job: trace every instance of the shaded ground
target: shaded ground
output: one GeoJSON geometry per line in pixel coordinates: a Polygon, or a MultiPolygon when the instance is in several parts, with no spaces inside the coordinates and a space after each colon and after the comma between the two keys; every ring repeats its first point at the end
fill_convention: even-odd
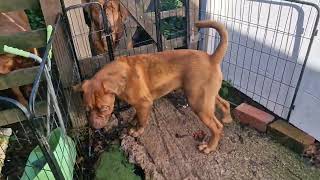
{"type": "MultiPolygon", "coordinates": [[[[247,179],[320,179],[320,169],[309,166],[299,155],[276,143],[268,138],[267,135],[259,133],[254,130],[241,126],[236,122],[225,126],[224,131],[224,135],[216,152],[209,155],[201,154],[196,147],[200,142],[196,140],[192,135],[200,130],[204,130],[205,134],[209,134],[207,130],[190,110],[189,107],[178,106],[177,110],[168,100],[163,99],[155,103],[151,117],[150,123],[143,136],[137,139],[124,135],[121,144],[125,152],[129,155],[129,159],[132,163],[136,163],[144,169],[146,179],[247,179]]],[[[132,119],[134,114],[133,110],[129,110],[120,114],[124,120],[132,119]]]]}

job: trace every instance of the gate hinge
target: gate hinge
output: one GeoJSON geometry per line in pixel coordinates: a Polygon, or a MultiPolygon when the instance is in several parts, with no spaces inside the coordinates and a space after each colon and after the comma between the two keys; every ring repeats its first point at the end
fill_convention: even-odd
{"type": "Polygon", "coordinates": [[[317,36],[318,34],[318,29],[316,29],[314,33],[314,36],[317,36]]]}
{"type": "Polygon", "coordinates": [[[295,109],[295,105],[292,105],[292,108],[290,109],[294,110],[295,109]]]}

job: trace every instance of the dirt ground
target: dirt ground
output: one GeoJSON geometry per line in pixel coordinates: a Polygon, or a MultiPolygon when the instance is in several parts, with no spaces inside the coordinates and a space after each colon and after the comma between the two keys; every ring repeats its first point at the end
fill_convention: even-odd
{"type": "MultiPolygon", "coordinates": [[[[265,134],[260,133],[254,130],[240,125],[236,120],[232,123],[225,126],[224,131],[224,135],[216,152],[208,155],[201,154],[196,147],[200,142],[193,137],[194,132],[201,131],[208,135],[209,133],[203,125],[190,110],[189,107],[175,106],[167,100],[160,100],[155,103],[149,125],[145,132],[141,137],[137,139],[124,135],[121,144],[122,148],[129,156],[130,162],[137,164],[144,170],[146,179],[304,179],[320,179],[320,170],[308,164],[304,158],[272,140],[265,134]]],[[[132,119],[134,114],[133,110],[129,110],[121,114],[123,119],[132,119]]],[[[206,135],[205,139],[209,138],[206,135]]]]}

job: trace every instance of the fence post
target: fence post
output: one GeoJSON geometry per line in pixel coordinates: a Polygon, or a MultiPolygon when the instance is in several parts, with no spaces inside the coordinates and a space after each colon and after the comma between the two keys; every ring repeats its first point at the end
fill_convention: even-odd
{"type": "MultiPolygon", "coordinates": [[[[53,52],[56,64],[59,71],[61,82],[63,86],[63,93],[68,104],[67,106],[68,114],[70,118],[73,128],[77,128],[85,126],[87,124],[87,120],[84,108],[81,106],[82,102],[82,99],[79,93],[76,93],[69,89],[72,84],[74,76],[73,69],[76,64],[73,56],[70,52],[70,47],[68,44],[63,26],[59,26],[56,30],[56,34],[53,45],[53,52]]],[[[51,24],[52,26],[55,22],[56,18],[59,13],[62,13],[62,9],[60,1],[54,0],[39,0],[44,17],[45,21],[47,25],[51,24]]]]}
{"type": "MultiPolygon", "coordinates": [[[[69,21],[75,21],[75,22],[72,27],[71,36],[75,37],[73,38],[72,38],[75,49],[75,54],[76,52],[77,59],[81,59],[85,58],[92,57],[90,46],[89,38],[87,34],[89,33],[89,28],[85,22],[84,14],[82,10],[83,9],[75,9],[74,11],[70,11],[66,13],[66,15],[69,21]]],[[[72,5],[81,4],[81,0],[63,0],[64,2],[65,7],[68,7],[72,5]]]]}
{"type": "Polygon", "coordinates": [[[161,28],[160,25],[161,16],[160,13],[160,0],[155,0],[154,8],[155,14],[155,19],[156,29],[157,43],[157,47],[158,51],[163,51],[162,41],[162,37],[160,29],[161,28]]]}
{"type": "Polygon", "coordinates": [[[195,27],[195,22],[198,21],[199,21],[199,6],[200,0],[186,0],[186,4],[188,1],[188,5],[186,5],[186,9],[187,7],[189,8],[188,12],[190,13],[185,15],[188,16],[189,16],[189,31],[190,43],[188,48],[193,49],[197,49],[198,43],[198,28],[195,27]]]}

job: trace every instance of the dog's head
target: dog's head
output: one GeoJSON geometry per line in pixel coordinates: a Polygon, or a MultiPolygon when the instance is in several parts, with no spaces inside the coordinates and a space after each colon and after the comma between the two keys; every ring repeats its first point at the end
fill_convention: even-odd
{"type": "Polygon", "coordinates": [[[98,52],[98,54],[103,53],[105,52],[107,48],[106,44],[104,40],[103,33],[101,32],[104,28],[103,18],[102,17],[102,13],[104,13],[110,26],[111,31],[112,35],[112,42],[114,47],[118,44],[120,39],[124,32],[124,23],[129,14],[129,13],[125,8],[120,2],[119,0],[112,0],[108,1],[102,0],[98,0],[98,1],[103,7],[103,11],[105,12],[101,12],[101,9],[95,5],[90,7],[90,9],[92,17],[92,22],[91,27],[92,31],[94,31],[91,36],[98,52]]]}
{"type": "Polygon", "coordinates": [[[90,113],[89,118],[89,123],[92,128],[96,129],[100,129],[106,126],[109,119],[110,118],[114,108],[115,96],[115,91],[114,86],[109,83],[106,81],[102,82],[97,80],[86,80],[81,84],[79,84],[73,87],[73,90],[83,92],[83,101],[85,105],[86,109],[90,113]]]}

